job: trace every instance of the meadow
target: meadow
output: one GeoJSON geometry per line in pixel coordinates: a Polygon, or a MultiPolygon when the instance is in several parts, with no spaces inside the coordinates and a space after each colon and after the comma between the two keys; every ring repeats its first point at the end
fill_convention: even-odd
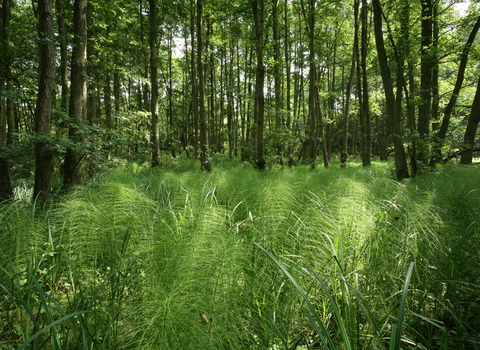
{"type": "Polygon", "coordinates": [[[302,166],[258,172],[249,165],[236,161],[218,161],[211,173],[200,172],[197,162],[182,160],[162,169],[152,169],[146,164],[126,163],[96,176],[86,184],[69,193],[56,194],[47,208],[31,202],[31,191],[27,185],[17,187],[15,202],[0,205],[0,349],[264,349],[480,349],[480,166],[450,165],[400,183],[392,180],[392,164],[376,162],[367,169],[355,163],[343,170],[336,163],[329,169],[318,168],[314,171],[302,166]]]}

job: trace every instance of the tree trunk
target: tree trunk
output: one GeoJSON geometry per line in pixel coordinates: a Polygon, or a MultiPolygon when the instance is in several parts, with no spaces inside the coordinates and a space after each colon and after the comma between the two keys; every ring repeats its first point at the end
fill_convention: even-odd
{"type": "Polygon", "coordinates": [[[403,139],[401,131],[401,120],[397,116],[395,102],[395,96],[393,90],[393,86],[384,43],[382,25],[382,18],[380,0],[374,0],[372,1],[374,13],[374,25],[375,39],[378,57],[385,95],[388,115],[392,129],[392,137],[395,153],[395,171],[396,179],[401,180],[409,177],[405,150],[403,146],[403,139]]]}
{"type": "Polygon", "coordinates": [[[210,171],[212,170],[209,152],[207,130],[207,120],[205,100],[205,74],[203,58],[203,0],[197,0],[197,62],[198,86],[199,98],[198,102],[199,106],[199,117],[200,139],[200,158],[201,170],[206,171],[210,171]]]}
{"type": "Polygon", "coordinates": [[[274,61],[274,85],[275,107],[275,125],[278,130],[282,125],[282,111],[283,107],[282,104],[281,81],[281,68],[280,45],[279,25],[278,14],[278,0],[272,0],[272,11],[273,31],[274,61]]]}
{"type": "Polygon", "coordinates": [[[157,167],[160,165],[159,132],[159,112],[158,101],[159,97],[158,86],[158,75],[157,52],[157,0],[149,0],[150,12],[149,17],[150,31],[149,29],[150,51],[150,70],[151,92],[151,102],[150,106],[151,114],[151,145],[152,167],[157,167]]]}
{"type": "MultiPolygon", "coordinates": [[[[330,158],[328,145],[329,141],[327,135],[326,135],[323,121],[323,117],[321,109],[320,98],[320,90],[316,85],[315,90],[315,99],[316,115],[318,115],[318,135],[321,140],[322,144],[322,149],[323,163],[325,168],[328,168],[330,164],[330,158]]],[[[318,142],[317,145],[318,148],[318,142]]]]}
{"type": "Polygon", "coordinates": [[[96,62],[97,58],[97,54],[95,40],[94,18],[93,16],[94,10],[93,5],[90,1],[87,6],[87,35],[88,39],[87,44],[87,76],[89,77],[87,101],[87,121],[89,125],[98,125],[97,106],[97,88],[97,66],[96,62]]]}
{"type": "Polygon", "coordinates": [[[191,83],[192,105],[192,110],[194,138],[193,142],[195,154],[196,157],[199,156],[199,119],[198,96],[199,96],[198,89],[198,84],[196,68],[195,51],[195,0],[191,0],[190,7],[191,11],[190,16],[191,45],[191,53],[190,57],[191,63],[191,83]]]}
{"type": "Polygon", "coordinates": [[[286,96],[285,100],[286,108],[285,126],[290,129],[291,125],[291,74],[290,51],[291,49],[289,24],[288,15],[289,1],[285,0],[284,9],[284,25],[285,31],[284,36],[285,44],[284,42],[285,49],[284,54],[285,58],[286,78],[286,96]]]}
{"type": "MultiPolygon", "coordinates": [[[[6,114],[3,92],[5,88],[7,69],[7,65],[0,65],[0,149],[3,149],[7,145],[6,114]]],[[[8,61],[6,55],[8,51],[8,34],[4,19],[10,13],[6,13],[10,8],[7,3],[11,0],[0,0],[0,49],[1,61],[8,61]]],[[[13,193],[11,185],[10,177],[9,164],[6,158],[0,158],[0,201],[6,200],[12,197],[13,193]]]]}
{"type": "Polygon", "coordinates": [[[86,117],[86,98],[87,92],[86,69],[86,59],[87,55],[86,50],[87,33],[86,18],[87,0],[75,0],[74,7],[74,41],[71,64],[71,89],[69,105],[69,115],[70,119],[69,134],[70,141],[76,146],[67,148],[64,164],[64,186],[68,187],[83,184],[83,163],[85,155],[84,144],[85,140],[81,133],[80,128],[85,125],[86,117]]]}
{"type": "Polygon", "coordinates": [[[44,138],[44,139],[35,143],[36,154],[36,161],[35,180],[33,196],[35,200],[43,203],[49,199],[51,191],[52,161],[52,155],[50,151],[51,146],[49,142],[46,138],[50,135],[50,117],[52,109],[53,101],[55,73],[55,55],[53,41],[54,37],[53,28],[53,11],[52,0],[39,0],[38,4],[39,14],[39,24],[38,31],[40,47],[40,63],[39,86],[35,115],[35,130],[37,137],[44,138]]]}
{"type": "Polygon", "coordinates": [[[464,150],[461,155],[460,164],[471,164],[473,157],[473,150],[477,131],[480,120],[480,77],[477,84],[477,89],[471,109],[471,113],[468,119],[467,125],[464,136],[464,150]]]}
{"type": "Polygon", "coordinates": [[[266,167],[264,143],[264,88],[265,72],[263,48],[264,44],[264,33],[265,11],[265,0],[252,0],[255,28],[256,46],[256,54],[257,62],[256,69],[255,92],[254,115],[256,126],[256,168],[263,171],[266,167]]]}
{"type": "Polygon", "coordinates": [[[55,4],[56,4],[57,21],[60,52],[60,68],[61,102],[60,104],[62,112],[67,113],[68,109],[68,57],[67,38],[66,34],[64,17],[63,4],[63,0],[56,0],[55,4]]]}
{"type": "Polygon", "coordinates": [[[432,72],[434,65],[433,60],[432,41],[433,29],[432,31],[433,15],[433,4],[432,0],[421,0],[422,11],[421,30],[422,39],[421,42],[421,60],[420,95],[420,102],[418,108],[418,126],[419,140],[417,152],[417,161],[424,166],[426,165],[428,155],[429,141],[429,130],[432,102],[432,72]]]}
{"type": "Polygon", "coordinates": [[[0,39],[4,41],[4,44],[2,48],[3,54],[7,56],[4,57],[5,69],[5,73],[3,76],[6,81],[6,86],[5,91],[7,92],[6,101],[6,107],[5,111],[7,128],[7,144],[10,145],[14,143],[16,130],[15,124],[14,105],[14,101],[13,97],[15,93],[13,84],[12,59],[10,49],[10,27],[12,4],[13,0],[3,0],[2,20],[3,24],[2,36],[0,39]]]}
{"type": "Polygon", "coordinates": [[[362,162],[363,166],[371,166],[371,120],[369,100],[369,88],[367,74],[367,64],[368,28],[368,21],[367,0],[362,0],[361,21],[362,25],[361,38],[361,66],[362,98],[360,102],[362,104],[361,113],[361,127],[363,143],[362,156],[362,162]]]}
{"type": "Polygon", "coordinates": [[[226,72],[227,86],[227,119],[228,141],[228,151],[229,157],[231,160],[234,156],[235,150],[236,129],[235,127],[234,110],[234,97],[233,95],[235,82],[234,79],[234,70],[233,66],[234,58],[234,45],[232,41],[230,41],[229,50],[229,60],[230,64],[226,67],[227,73],[226,72]]]}
{"type": "Polygon", "coordinates": [[[317,76],[315,60],[315,0],[309,0],[308,7],[308,12],[304,11],[305,17],[306,15],[309,44],[309,83],[308,106],[308,117],[306,125],[308,125],[308,129],[305,133],[306,139],[303,143],[302,158],[304,163],[310,163],[311,169],[315,169],[318,150],[318,146],[317,137],[318,133],[316,119],[317,112],[321,109],[316,108],[317,96],[316,98],[317,91],[316,84],[317,76]]]}
{"type": "Polygon", "coordinates": [[[465,75],[465,71],[471,47],[480,28],[480,15],[471,31],[468,39],[461,53],[461,58],[457,74],[455,85],[449,101],[443,112],[443,118],[435,140],[433,145],[431,165],[432,165],[438,162],[442,159],[441,148],[446,136],[448,130],[450,118],[454,108],[462,86],[465,75]]]}
{"type": "Polygon", "coordinates": [[[346,87],[346,93],[344,115],[343,135],[340,158],[340,167],[347,167],[348,155],[348,145],[349,123],[350,106],[351,94],[351,90],[353,83],[355,71],[356,63],[356,50],[355,48],[358,44],[358,37],[359,27],[358,23],[359,1],[355,0],[354,3],[354,17],[355,21],[354,28],[354,44],[352,48],[352,54],[351,65],[346,87]]]}

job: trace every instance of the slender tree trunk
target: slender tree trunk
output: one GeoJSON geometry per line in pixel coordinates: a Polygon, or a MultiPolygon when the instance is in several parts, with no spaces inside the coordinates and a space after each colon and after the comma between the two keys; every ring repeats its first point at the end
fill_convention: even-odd
{"type": "Polygon", "coordinates": [[[87,44],[87,76],[89,76],[87,102],[87,121],[89,125],[98,125],[97,110],[97,93],[97,66],[96,62],[97,56],[95,41],[94,19],[93,15],[94,11],[93,5],[90,1],[87,6],[87,35],[88,39],[87,44]]]}
{"type": "MultiPolygon", "coordinates": [[[[359,153],[360,157],[363,157],[363,150],[365,146],[365,139],[363,136],[363,132],[362,125],[364,125],[364,116],[363,105],[362,76],[362,72],[361,65],[362,67],[361,54],[360,48],[361,38],[360,27],[362,20],[360,16],[360,8],[356,15],[359,16],[356,20],[358,23],[357,36],[357,40],[354,40],[354,48],[356,60],[356,96],[358,103],[358,117],[354,123],[354,130],[352,134],[352,154],[355,155],[359,153]]],[[[359,0],[359,7],[361,0],[359,0]]]]}
{"type": "Polygon", "coordinates": [[[198,91],[198,84],[196,68],[195,51],[195,0],[191,0],[190,5],[190,21],[191,43],[191,53],[190,57],[191,63],[191,83],[192,105],[192,110],[194,137],[193,143],[194,145],[195,156],[198,157],[200,149],[199,148],[199,124],[198,91]]]}
{"type": "MultiPolygon", "coordinates": [[[[119,69],[115,69],[114,72],[113,76],[114,98],[115,98],[114,103],[115,110],[116,114],[116,118],[118,118],[118,112],[120,111],[121,103],[121,74],[119,69]]],[[[115,55],[115,66],[118,66],[119,56],[115,55]]],[[[119,120],[115,120],[116,123],[119,120]]]]}
{"type": "Polygon", "coordinates": [[[417,152],[417,160],[424,166],[426,165],[428,154],[429,142],[430,120],[432,108],[432,73],[434,66],[433,61],[432,42],[433,4],[432,0],[421,0],[422,11],[421,30],[422,37],[421,44],[421,66],[420,89],[420,102],[418,108],[418,126],[419,140],[417,152]]]}
{"type": "MultiPolygon", "coordinates": [[[[431,88],[432,99],[431,120],[435,122],[435,125],[438,125],[440,104],[439,71],[438,57],[439,47],[438,48],[439,42],[440,29],[439,26],[439,9],[438,2],[435,2],[433,6],[433,15],[432,52],[436,57],[431,58],[432,66],[432,90],[431,88]]],[[[432,131],[437,131],[433,129],[434,123],[432,126],[432,131]]]]}
{"type": "Polygon", "coordinates": [[[68,109],[68,57],[67,38],[66,34],[65,25],[63,5],[63,0],[56,0],[55,3],[57,17],[58,37],[59,44],[60,50],[60,76],[61,96],[61,100],[60,104],[62,112],[67,113],[68,109]]]}
{"type": "Polygon", "coordinates": [[[291,48],[290,37],[290,28],[288,16],[289,11],[289,1],[285,0],[284,9],[284,42],[284,55],[285,59],[286,79],[286,96],[285,100],[286,108],[286,117],[285,124],[288,130],[291,126],[291,75],[290,52],[291,48]]]}
{"type": "Polygon", "coordinates": [[[208,119],[211,121],[206,123],[209,125],[208,139],[209,151],[213,153],[218,152],[217,145],[217,124],[215,120],[216,109],[215,98],[215,88],[216,84],[215,67],[215,57],[213,45],[209,39],[214,35],[213,30],[213,23],[212,19],[208,16],[207,25],[207,32],[205,46],[209,54],[207,59],[208,75],[206,82],[208,79],[207,102],[206,100],[208,106],[207,111],[208,119]]]}
{"type": "MultiPolygon", "coordinates": [[[[8,29],[5,25],[4,17],[7,16],[9,17],[9,13],[5,13],[11,9],[8,3],[11,0],[0,0],[0,56],[1,60],[0,71],[0,149],[3,149],[7,144],[6,113],[5,98],[3,91],[7,88],[5,87],[7,72],[7,65],[3,64],[3,61],[8,62],[8,58],[6,56],[8,53],[8,29]]],[[[8,199],[12,197],[13,193],[11,185],[10,176],[9,164],[7,159],[2,157],[0,160],[0,202],[8,199]]]]}
{"type": "Polygon", "coordinates": [[[355,0],[354,3],[354,17],[355,21],[354,26],[354,43],[352,49],[352,55],[351,66],[347,82],[344,114],[343,137],[341,149],[340,162],[340,167],[346,167],[348,158],[348,145],[349,123],[350,106],[351,94],[351,90],[353,83],[355,73],[356,59],[356,50],[355,48],[358,44],[358,37],[359,27],[358,23],[359,1],[355,0]]]}
{"type": "Polygon", "coordinates": [[[233,66],[234,58],[234,45],[231,39],[229,47],[229,60],[230,64],[226,68],[227,72],[226,76],[227,82],[227,119],[228,141],[228,150],[230,160],[234,157],[235,145],[235,129],[234,106],[234,98],[233,94],[235,82],[234,79],[234,70],[233,66]]]}
{"type": "Polygon", "coordinates": [[[14,96],[14,90],[12,66],[12,60],[10,50],[10,34],[11,28],[10,28],[12,4],[13,0],[3,0],[3,10],[2,12],[3,28],[1,40],[3,40],[4,44],[2,48],[6,57],[4,57],[5,61],[5,71],[4,78],[6,81],[6,86],[5,91],[7,92],[6,101],[6,107],[5,114],[6,112],[7,135],[7,144],[10,145],[14,143],[15,139],[16,130],[14,108],[14,99],[10,96],[14,96]]]}
{"type": "MultiPolygon", "coordinates": [[[[320,90],[316,85],[315,90],[315,101],[316,115],[318,115],[318,135],[321,140],[322,144],[322,148],[323,164],[325,168],[328,168],[330,164],[330,160],[328,142],[329,144],[328,138],[325,132],[325,130],[321,108],[320,99],[320,90]]],[[[317,146],[318,148],[318,143],[317,146]]]]}
{"type": "Polygon", "coordinates": [[[448,103],[443,112],[443,117],[440,128],[438,131],[433,147],[431,165],[432,165],[440,161],[442,157],[441,148],[445,139],[448,130],[450,118],[452,114],[464,80],[467,63],[471,47],[480,28],[480,15],[471,31],[468,39],[462,51],[460,58],[460,62],[457,74],[455,85],[448,103]]]}
{"type": "MultiPolygon", "coordinates": [[[[53,11],[52,0],[39,0],[38,4],[39,16],[39,24],[38,33],[40,40],[40,63],[39,86],[35,115],[35,131],[38,137],[48,137],[50,134],[50,118],[53,102],[55,71],[55,55],[53,41],[53,11]]],[[[42,203],[49,199],[51,191],[52,161],[52,155],[50,151],[51,144],[46,139],[35,143],[36,155],[36,163],[35,180],[33,196],[42,203]]]]}
{"type": "Polygon", "coordinates": [[[69,138],[75,145],[75,147],[69,147],[66,152],[64,164],[64,186],[68,187],[83,184],[83,166],[85,154],[84,145],[84,138],[79,129],[86,124],[86,105],[87,87],[86,74],[87,42],[87,29],[86,20],[87,0],[75,0],[74,7],[74,41],[71,64],[71,87],[69,107],[70,126],[69,127],[69,138]]]}
{"type": "Polygon", "coordinates": [[[159,131],[159,110],[158,101],[159,97],[158,86],[158,75],[157,52],[157,0],[149,0],[149,6],[150,10],[149,19],[150,28],[149,32],[150,48],[150,70],[151,92],[151,102],[150,106],[151,114],[151,145],[152,167],[156,167],[160,166],[159,131]]]}
{"type": "MultiPolygon", "coordinates": [[[[277,135],[281,133],[284,123],[282,111],[283,109],[282,92],[281,88],[282,78],[281,52],[280,47],[280,36],[279,27],[278,10],[279,4],[278,0],[273,0],[272,5],[273,36],[274,56],[274,85],[275,107],[275,130],[277,135]]],[[[277,136],[275,143],[276,152],[281,164],[283,163],[284,146],[281,139],[277,136]]]]}
{"type": "Polygon", "coordinates": [[[471,164],[473,159],[473,151],[475,139],[477,132],[478,127],[480,120],[480,77],[477,83],[477,88],[473,103],[471,108],[471,112],[468,118],[467,126],[465,131],[464,138],[464,149],[461,155],[460,164],[471,164]]]}
{"type": "MultiPolygon", "coordinates": [[[[403,107],[404,93],[406,91],[405,70],[404,68],[405,64],[405,59],[409,57],[410,48],[409,35],[409,28],[410,24],[409,19],[410,8],[409,1],[405,1],[402,5],[401,24],[402,31],[398,40],[398,48],[396,56],[397,63],[396,76],[396,95],[395,99],[396,105],[396,117],[399,121],[403,120],[404,111],[403,107]]],[[[402,124],[400,121],[400,128],[402,128],[402,124]]],[[[404,130],[400,129],[402,135],[404,130]]]]}
{"type": "Polygon", "coordinates": [[[104,91],[104,97],[105,119],[105,127],[108,131],[113,129],[113,116],[112,99],[111,76],[110,72],[107,71],[105,74],[104,91]]]}
{"type": "Polygon", "coordinates": [[[414,136],[416,132],[415,111],[415,107],[411,97],[415,95],[415,78],[413,74],[413,65],[411,57],[410,28],[410,16],[411,0],[402,2],[401,15],[401,33],[397,53],[398,65],[401,69],[397,69],[397,114],[403,116],[403,99],[405,95],[406,115],[406,121],[411,143],[408,147],[408,155],[410,159],[410,176],[414,177],[417,173],[417,138],[414,136]],[[407,75],[405,75],[405,61],[407,61],[407,75]]]}
{"type": "Polygon", "coordinates": [[[361,101],[362,105],[361,111],[362,111],[361,125],[363,142],[362,157],[362,162],[363,166],[371,166],[371,120],[369,100],[369,91],[367,69],[367,64],[368,30],[368,9],[367,0],[362,0],[361,21],[362,25],[361,38],[361,71],[362,75],[361,79],[362,83],[362,97],[361,101]]]}
{"type": "Polygon", "coordinates": [[[282,115],[281,115],[283,107],[282,105],[281,82],[281,68],[280,45],[279,23],[278,16],[278,0],[273,0],[272,5],[273,36],[274,56],[274,84],[275,106],[275,125],[278,130],[282,125],[282,115]]]}
{"type": "Polygon", "coordinates": [[[401,131],[401,120],[397,116],[395,104],[395,96],[393,90],[393,84],[385,48],[383,36],[381,6],[379,0],[374,0],[372,1],[374,13],[374,25],[375,39],[378,57],[385,95],[385,97],[389,119],[392,126],[392,137],[395,153],[396,179],[401,180],[409,177],[405,150],[403,144],[403,139],[401,131]]]}
{"type": "Polygon", "coordinates": [[[199,117],[200,139],[200,159],[201,169],[204,171],[211,171],[212,169],[209,152],[207,129],[207,120],[205,100],[205,72],[203,58],[203,0],[197,0],[197,72],[198,76],[199,106],[199,117]]]}
{"type": "Polygon", "coordinates": [[[316,107],[317,99],[316,95],[317,93],[316,82],[317,78],[317,74],[315,60],[315,0],[309,0],[308,5],[308,11],[304,11],[308,25],[309,53],[309,83],[308,106],[308,115],[307,124],[309,129],[306,133],[306,139],[303,144],[302,154],[303,162],[309,163],[313,170],[316,166],[316,161],[318,150],[318,146],[317,137],[318,133],[317,126],[317,113],[320,109],[316,107]]]}
{"type": "Polygon", "coordinates": [[[256,54],[257,62],[256,69],[255,92],[254,117],[257,129],[256,132],[256,168],[263,171],[266,167],[264,143],[264,86],[265,72],[263,48],[264,44],[264,33],[265,11],[265,0],[252,0],[254,18],[256,42],[256,54]]]}
{"type": "Polygon", "coordinates": [[[171,153],[173,158],[177,157],[176,156],[176,149],[175,132],[174,109],[173,83],[173,33],[170,33],[168,40],[168,86],[167,90],[168,102],[168,109],[167,136],[170,141],[171,153]]]}
{"type": "MultiPolygon", "coordinates": [[[[328,122],[326,126],[326,149],[327,163],[324,159],[324,165],[330,163],[330,159],[332,152],[334,121],[336,120],[335,103],[336,77],[337,41],[335,38],[333,45],[334,45],[333,52],[333,66],[331,70],[331,78],[327,80],[330,86],[329,89],[328,107],[327,109],[328,113],[327,116],[328,122]]],[[[330,76],[330,72],[329,70],[328,76],[330,76]]]]}

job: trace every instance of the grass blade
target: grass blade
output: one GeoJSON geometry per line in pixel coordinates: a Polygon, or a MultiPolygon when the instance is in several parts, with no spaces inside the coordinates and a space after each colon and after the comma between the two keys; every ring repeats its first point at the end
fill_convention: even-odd
{"type": "Polygon", "coordinates": [[[25,349],[28,345],[44,333],[53,327],[55,327],[60,323],[71,318],[81,314],[90,313],[88,312],[93,312],[93,310],[88,310],[86,311],[77,311],[63,317],[51,323],[37,332],[33,335],[17,348],[17,350],[21,350],[25,349]]]}
{"type": "Polygon", "coordinates": [[[293,285],[295,289],[305,302],[309,309],[310,309],[311,315],[307,315],[312,322],[313,320],[312,325],[320,327],[317,330],[319,336],[325,349],[334,349],[335,347],[333,342],[326,328],[317,312],[308,297],[295,279],[287,270],[282,263],[275,258],[271,253],[266,250],[259,244],[255,242],[255,245],[261,249],[280,269],[290,281],[293,285]]]}
{"type": "Polygon", "coordinates": [[[408,289],[413,272],[414,267],[415,263],[411,262],[408,270],[404,285],[401,299],[399,309],[397,323],[396,327],[392,327],[392,333],[390,343],[390,350],[395,350],[400,349],[401,338],[403,326],[405,315],[405,311],[406,302],[408,294],[408,289]]]}

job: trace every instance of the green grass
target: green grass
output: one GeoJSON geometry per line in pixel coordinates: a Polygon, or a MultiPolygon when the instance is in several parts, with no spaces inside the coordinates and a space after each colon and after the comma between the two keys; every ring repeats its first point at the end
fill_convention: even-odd
{"type": "Polygon", "coordinates": [[[451,166],[399,183],[391,180],[389,164],[377,162],[365,169],[357,164],[343,170],[335,165],[328,169],[302,167],[258,173],[249,165],[234,161],[217,162],[212,173],[200,173],[196,163],[182,161],[163,169],[150,169],[147,165],[127,164],[95,178],[87,185],[55,198],[47,211],[29,203],[26,186],[17,190],[17,201],[0,206],[0,349],[66,349],[73,348],[106,349],[431,349],[476,349],[480,347],[480,238],[478,224],[480,220],[480,167],[451,166]]]}

